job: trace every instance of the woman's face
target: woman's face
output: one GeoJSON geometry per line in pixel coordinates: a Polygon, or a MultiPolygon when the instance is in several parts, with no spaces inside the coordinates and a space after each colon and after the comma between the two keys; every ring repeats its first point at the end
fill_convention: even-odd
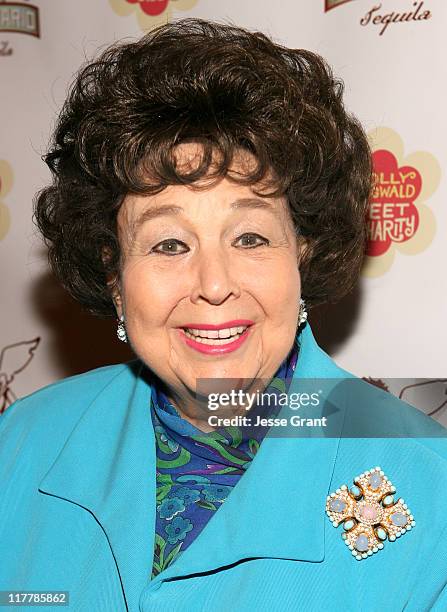
{"type": "MultiPolygon", "coordinates": [[[[224,179],[204,191],[194,190],[187,186],[170,186],[157,195],[130,195],[125,198],[118,215],[118,233],[122,256],[120,283],[115,299],[118,315],[124,314],[128,339],[135,352],[166,384],[175,403],[187,415],[192,416],[192,401],[197,379],[242,378],[246,379],[263,378],[270,380],[291,349],[296,333],[300,293],[299,256],[296,235],[285,198],[267,198],[256,196],[251,188],[224,179]],[[199,341],[193,339],[199,334],[212,338],[199,341]],[[236,334],[236,339],[230,340],[228,334],[236,334]]],[[[187,143],[175,148],[178,164],[192,164],[198,145],[187,143]]],[[[235,158],[231,171],[242,172],[254,161],[248,152],[235,158]]]]}

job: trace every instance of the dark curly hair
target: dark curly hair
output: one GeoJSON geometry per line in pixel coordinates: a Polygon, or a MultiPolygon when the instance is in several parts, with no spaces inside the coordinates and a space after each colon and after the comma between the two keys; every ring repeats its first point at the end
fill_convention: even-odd
{"type": "Polygon", "coordinates": [[[98,316],[116,314],[107,279],[119,277],[120,261],[116,216],[123,199],[129,193],[154,194],[173,184],[192,184],[202,178],[227,176],[235,149],[242,147],[255,155],[256,167],[250,172],[231,179],[251,186],[270,176],[268,195],[286,195],[299,240],[306,240],[308,246],[301,261],[302,295],[309,306],[338,300],[353,289],[360,273],[366,245],[366,212],[371,192],[371,153],[364,131],[356,118],[346,112],[342,100],[343,82],[335,78],[325,60],[309,50],[285,48],[263,34],[230,25],[189,18],[155,28],[137,41],[114,43],[78,72],[57,121],[49,151],[43,158],[51,170],[54,181],[35,196],[34,218],[49,248],[49,260],[56,275],[74,298],[98,316]],[[179,172],[172,147],[191,138],[203,143],[200,163],[193,171],[179,172]],[[216,151],[220,153],[217,167],[213,160],[216,151]]]}

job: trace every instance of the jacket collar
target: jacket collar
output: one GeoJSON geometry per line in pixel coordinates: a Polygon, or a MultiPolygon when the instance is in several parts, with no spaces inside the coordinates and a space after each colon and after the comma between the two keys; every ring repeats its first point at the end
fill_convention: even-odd
{"type": "MultiPolygon", "coordinates": [[[[51,468],[40,483],[39,490],[43,493],[67,500],[91,512],[103,528],[115,558],[129,608],[136,607],[142,590],[148,585],[153,561],[156,492],[155,441],[150,416],[151,377],[146,368],[138,361],[125,366],[99,394],[80,419],[51,468]]],[[[194,542],[171,565],[152,581],[154,585],[160,581],[202,572],[234,563],[241,559],[257,557],[291,559],[316,562],[324,560],[325,502],[329,491],[340,438],[332,433],[330,438],[265,438],[246,473],[194,542]]],[[[339,378],[348,375],[317,345],[308,322],[300,333],[300,352],[293,378],[339,378]]]]}

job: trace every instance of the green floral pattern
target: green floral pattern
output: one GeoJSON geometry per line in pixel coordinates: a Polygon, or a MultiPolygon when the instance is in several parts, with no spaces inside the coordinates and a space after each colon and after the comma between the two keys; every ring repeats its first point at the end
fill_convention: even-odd
{"type": "MultiPolygon", "coordinates": [[[[157,462],[156,481],[156,527],[153,564],[150,580],[154,578],[171,564],[181,552],[191,544],[228,497],[255,457],[264,436],[248,435],[239,427],[221,428],[208,433],[202,432],[180,417],[173,405],[161,390],[152,388],[151,415],[155,433],[157,462]]],[[[284,392],[296,366],[300,344],[296,343],[267,387],[266,392],[284,392]]]]}

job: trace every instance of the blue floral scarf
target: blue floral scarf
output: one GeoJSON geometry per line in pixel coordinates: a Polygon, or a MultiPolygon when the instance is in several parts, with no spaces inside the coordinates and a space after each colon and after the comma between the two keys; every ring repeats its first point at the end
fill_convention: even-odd
{"type": "MultiPolygon", "coordinates": [[[[173,405],[162,391],[154,386],[151,398],[151,414],[156,440],[156,483],[157,487],[156,526],[152,579],[169,566],[179,554],[192,543],[215,513],[220,508],[250,464],[268,430],[264,428],[256,428],[256,432],[247,428],[233,427],[218,428],[214,431],[206,433],[196,428],[188,421],[180,417],[173,405]]],[[[264,392],[269,393],[286,392],[295,369],[300,345],[296,337],[293,347],[264,392]]],[[[250,417],[262,409],[262,416],[266,416],[265,408],[254,405],[250,411],[250,417]]]]}

